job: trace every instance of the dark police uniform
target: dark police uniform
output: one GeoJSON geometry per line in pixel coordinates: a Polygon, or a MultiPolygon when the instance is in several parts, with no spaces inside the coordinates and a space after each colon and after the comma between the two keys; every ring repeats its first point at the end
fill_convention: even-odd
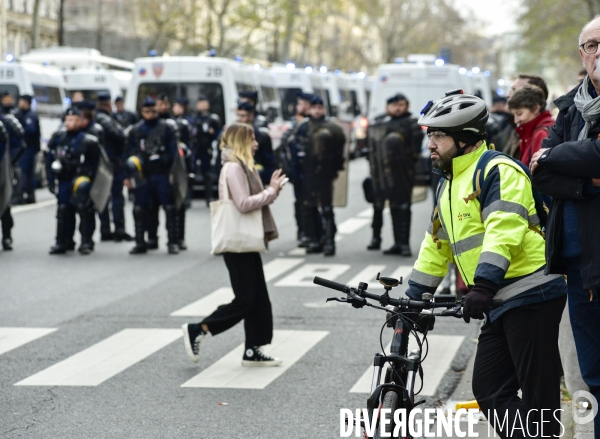
{"type": "Polygon", "coordinates": [[[306,233],[310,240],[306,253],[317,253],[324,252],[326,256],[335,255],[335,237],[336,229],[332,204],[333,198],[333,183],[339,173],[344,167],[344,147],[346,139],[341,127],[324,117],[320,119],[307,118],[299,126],[297,132],[297,141],[301,143],[306,153],[303,166],[303,221],[306,233]],[[320,238],[321,221],[319,213],[323,216],[324,245],[320,238]]]}
{"type": "MultiPolygon", "coordinates": [[[[162,205],[166,211],[169,253],[175,254],[179,251],[177,243],[176,222],[176,212],[172,190],[169,180],[169,174],[178,150],[178,137],[176,125],[163,119],[158,119],[150,121],[141,120],[129,130],[126,156],[129,156],[125,171],[135,184],[134,193],[135,203],[134,207],[135,235],[136,246],[132,249],[131,254],[145,253],[148,247],[144,238],[144,234],[147,228],[148,215],[154,206],[162,205]]],[[[154,101],[148,100],[145,105],[150,106],[154,101]]]]}
{"type": "MultiPolygon", "coordinates": [[[[118,122],[123,129],[125,129],[134,124],[138,122],[139,119],[136,114],[127,110],[124,110],[121,112],[116,111],[112,112],[111,117],[118,122]]],[[[117,97],[114,102],[123,101],[123,97],[117,97]]]]}
{"type": "MultiPolygon", "coordinates": [[[[294,193],[295,199],[294,206],[295,216],[297,227],[297,238],[300,242],[299,247],[308,247],[308,239],[305,235],[302,217],[302,209],[303,203],[302,199],[303,187],[303,166],[305,154],[304,148],[305,144],[297,141],[296,136],[298,127],[301,122],[294,116],[291,121],[291,126],[284,132],[278,152],[278,158],[283,172],[290,180],[294,187],[294,193]]],[[[305,93],[300,93],[297,98],[311,102],[310,101],[313,95],[305,93]]]]}
{"type": "MultiPolygon", "coordinates": [[[[203,179],[205,190],[205,197],[207,205],[213,198],[213,169],[212,165],[213,149],[213,142],[218,139],[222,126],[221,120],[216,114],[208,112],[202,113],[197,112],[192,119],[192,130],[191,134],[194,169],[200,172],[203,179]]],[[[218,162],[217,167],[221,166],[218,162]]]]}
{"type": "MultiPolygon", "coordinates": [[[[35,159],[40,150],[41,138],[41,132],[39,120],[35,112],[31,108],[28,110],[18,110],[16,116],[23,127],[24,131],[24,141],[27,147],[19,161],[19,166],[21,170],[21,199],[25,194],[27,203],[35,203],[35,190],[36,186],[35,171],[35,159]]],[[[28,95],[21,95],[20,98],[28,101],[31,105],[32,97],[28,95]]]]}
{"type": "MultiPolygon", "coordinates": [[[[107,205],[103,212],[99,212],[101,237],[103,241],[108,240],[123,241],[121,240],[131,241],[132,237],[127,234],[125,230],[125,226],[123,184],[125,176],[123,169],[123,164],[125,145],[125,135],[122,128],[115,120],[111,118],[110,113],[101,108],[96,111],[96,122],[103,128],[104,136],[104,148],[113,167],[113,181],[111,189],[111,197],[113,221],[115,227],[114,234],[111,231],[109,208],[107,205]]],[[[110,95],[106,94],[99,94],[98,99],[101,101],[110,101],[110,95]]]]}
{"type": "MultiPolygon", "coordinates": [[[[191,142],[192,126],[184,114],[174,119],[177,125],[179,134],[179,146],[183,155],[185,160],[186,170],[188,174],[192,172],[193,168],[193,157],[191,149],[191,142]]],[[[186,211],[191,205],[190,198],[191,198],[189,189],[185,201],[178,210],[177,217],[177,225],[178,245],[181,250],[186,250],[187,246],[185,242],[185,227],[186,211]]],[[[176,102],[185,102],[182,100],[176,100],[176,102]]]]}
{"type": "MultiPolygon", "coordinates": [[[[369,249],[379,249],[381,241],[381,230],[383,223],[383,212],[385,201],[389,200],[392,219],[395,244],[385,254],[401,254],[405,256],[411,256],[409,243],[411,218],[411,199],[414,182],[416,165],[420,154],[423,137],[422,131],[415,118],[408,112],[399,117],[381,116],[375,119],[374,123],[370,125],[367,132],[369,148],[369,158],[374,197],[373,236],[369,249]]],[[[388,99],[388,104],[406,99],[403,95],[399,94],[388,99]]]]}
{"type": "MultiPolygon", "coordinates": [[[[0,114],[0,120],[3,124],[8,138],[8,142],[9,154],[11,162],[13,177],[13,200],[19,202],[20,184],[20,169],[15,165],[25,151],[24,132],[22,125],[11,112],[0,114]],[[17,196],[15,200],[15,192],[17,196]]],[[[12,250],[12,238],[11,233],[14,223],[11,213],[10,203],[0,218],[2,225],[2,243],[4,250],[12,250]]]]}
{"type": "MultiPolygon", "coordinates": [[[[75,247],[72,239],[75,226],[75,213],[79,213],[80,221],[81,244],[78,251],[83,254],[89,254],[94,248],[92,238],[95,227],[95,217],[94,208],[89,194],[98,164],[101,146],[97,137],[80,130],[69,132],[63,127],[53,135],[48,144],[47,167],[49,190],[57,195],[57,224],[56,245],[50,249],[50,254],[62,254],[75,247]]],[[[78,115],[78,110],[71,109],[65,114],[70,115],[78,115]]]]}

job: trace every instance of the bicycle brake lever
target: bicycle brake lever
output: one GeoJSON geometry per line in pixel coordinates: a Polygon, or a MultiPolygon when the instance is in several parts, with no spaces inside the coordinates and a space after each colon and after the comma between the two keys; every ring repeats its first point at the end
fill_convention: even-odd
{"type": "Polygon", "coordinates": [[[348,302],[346,298],[331,297],[333,298],[328,298],[327,297],[326,302],[333,301],[335,301],[343,303],[347,303],[348,302]]]}
{"type": "Polygon", "coordinates": [[[452,316],[456,318],[462,318],[462,313],[461,306],[459,305],[454,308],[443,311],[440,314],[440,316],[452,316]]]}

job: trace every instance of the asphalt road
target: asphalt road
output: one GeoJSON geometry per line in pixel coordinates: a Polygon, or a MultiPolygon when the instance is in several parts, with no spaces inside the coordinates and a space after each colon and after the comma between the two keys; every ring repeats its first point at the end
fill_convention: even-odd
{"type": "MultiPolygon", "coordinates": [[[[309,284],[315,274],[345,283],[365,275],[371,291],[380,291],[373,279],[379,269],[383,274],[408,273],[415,258],[401,258],[365,250],[372,231],[360,183],[369,171],[363,159],[351,163],[349,206],[336,209],[336,219],[340,229],[337,256],[303,255],[296,250],[292,189],[287,187],[272,208],[281,236],[262,257],[270,277],[268,285],[273,307],[276,336],[271,349],[284,360],[281,371],[240,368],[243,325],[215,337],[208,337],[202,346],[200,362],[194,365],[186,355],[180,335],[180,324],[201,320],[199,316],[228,293],[229,277],[222,258],[210,255],[210,210],[197,199],[187,218],[188,250],[178,255],[167,255],[164,229],[160,249],[141,256],[129,256],[130,243],[100,243],[96,235],[96,251],[88,257],[74,252],[64,256],[47,255],[55,235],[55,207],[49,201],[38,208],[16,209],[13,252],[0,252],[0,438],[254,438],[340,438],[340,409],[366,408],[367,394],[361,392],[361,379],[379,348],[379,335],[385,316],[380,311],[324,302],[336,293],[309,284]]],[[[425,366],[426,407],[439,407],[451,396],[474,349],[478,326],[450,318],[437,320],[425,366]]],[[[428,224],[432,204],[430,193],[426,201],[413,205],[412,249],[415,256],[428,224]]],[[[385,219],[384,248],[392,244],[389,214],[385,219]]],[[[128,230],[132,232],[131,207],[128,203],[128,230]]],[[[383,344],[389,343],[391,330],[385,329],[383,344]]],[[[39,199],[52,200],[40,192],[39,199]]]]}

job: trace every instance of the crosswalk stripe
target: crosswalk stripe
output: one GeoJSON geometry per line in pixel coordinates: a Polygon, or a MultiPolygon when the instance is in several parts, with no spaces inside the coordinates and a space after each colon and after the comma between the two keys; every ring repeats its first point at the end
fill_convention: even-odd
{"type": "MultiPolygon", "coordinates": [[[[434,335],[429,334],[427,338],[429,345],[429,349],[427,357],[422,365],[425,381],[423,388],[419,395],[428,396],[433,396],[444,375],[449,368],[454,358],[464,339],[464,336],[434,335]]],[[[373,373],[373,366],[370,366],[350,390],[350,393],[370,393],[373,373]]],[[[418,376],[414,384],[416,392],[421,386],[421,381],[418,376]]],[[[389,353],[390,349],[390,343],[386,347],[385,353],[389,353]]],[[[411,345],[416,347],[416,342],[412,341],[411,345]]]]}
{"type": "Polygon", "coordinates": [[[263,389],[285,372],[314,346],[327,335],[329,331],[313,331],[275,330],[272,344],[262,347],[264,354],[282,359],[281,367],[244,367],[241,363],[244,351],[243,343],[199,374],[183,384],[181,387],[212,388],[263,389]]]}
{"type": "Polygon", "coordinates": [[[314,287],[318,286],[313,283],[314,276],[318,276],[333,280],[334,280],[352,267],[346,264],[305,264],[276,283],[275,286],[314,287]]]}
{"type": "Polygon", "coordinates": [[[414,267],[405,265],[400,265],[389,277],[400,280],[402,277],[402,283],[403,285],[407,285],[408,279],[414,267]]]}
{"type": "Polygon", "coordinates": [[[218,306],[231,302],[235,298],[232,287],[222,287],[198,300],[170,314],[170,316],[207,316],[216,310],[218,306]]]}
{"type": "MultiPolygon", "coordinates": [[[[217,309],[218,306],[231,302],[235,297],[231,287],[224,287],[218,289],[196,301],[178,310],[171,313],[170,316],[207,316],[217,309]]],[[[266,281],[268,282],[278,277],[289,270],[304,262],[304,259],[296,258],[276,258],[263,266],[266,281]]]]}
{"type": "Polygon", "coordinates": [[[56,328],[34,328],[12,327],[0,327],[0,355],[24,345],[53,332],[57,330],[56,328]]]}
{"type": "Polygon", "coordinates": [[[265,280],[268,282],[278,277],[289,270],[303,263],[306,259],[296,258],[276,258],[263,266],[265,276],[265,280]]]}
{"type": "Polygon", "coordinates": [[[360,282],[370,283],[375,281],[377,273],[383,272],[386,266],[384,265],[368,265],[351,279],[347,284],[352,287],[357,287],[360,282]]]}
{"type": "MultiPolygon", "coordinates": [[[[362,218],[367,218],[372,219],[373,215],[373,208],[371,207],[361,211],[358,215],[357,213],[357,217],[362,218]]],[[[387,206],[383,211],[383,216],[387,216],[389,212],[389,208],[387,206]]]]}
{"type": "Polygon", "coordinates": [[[306,249],[304,248],[296,248],[288,252],[287,253],[288,256],[305,256],[306,254],[306,249]]]}
{"type": "Polygon", "coordinates": [[[51,199],[27,205],[17,206],[11,208],[11,213],[14,214],[38,209],[55,205],[57,202],[56,198],[51,199]]]}
{"type": "Polygon", "coordinates": [[[102,341],[54,365],[15,384],[19,386],[96,386],[154,353],[181,337],[181,329],[125,329],[102,341]]]}
{"type": "Polygon", "coordinates": [[[371,219],[361,218],[349,218],[337,226],[337,232],[342,235],[347,234],[352,234],[368,224],[371,223],[371,219]]]}

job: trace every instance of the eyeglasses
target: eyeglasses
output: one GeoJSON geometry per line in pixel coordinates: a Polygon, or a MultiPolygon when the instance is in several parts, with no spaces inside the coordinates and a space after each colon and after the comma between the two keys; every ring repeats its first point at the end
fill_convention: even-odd
{"type": "Polygon", "coordinates": [[[436,145],[440,145],[439,144],[444,138],[448,137],[448,135],[442,132],[429,132],[428,131],[427,136],[430,141],[436,145]]]}
{"type": "Polygon", "coordinates": [[[579,46],[585,53],[590,54],[594,54],[597,52],[599,43],[595,41],[589,41],[584,43],[579,46]]]}

